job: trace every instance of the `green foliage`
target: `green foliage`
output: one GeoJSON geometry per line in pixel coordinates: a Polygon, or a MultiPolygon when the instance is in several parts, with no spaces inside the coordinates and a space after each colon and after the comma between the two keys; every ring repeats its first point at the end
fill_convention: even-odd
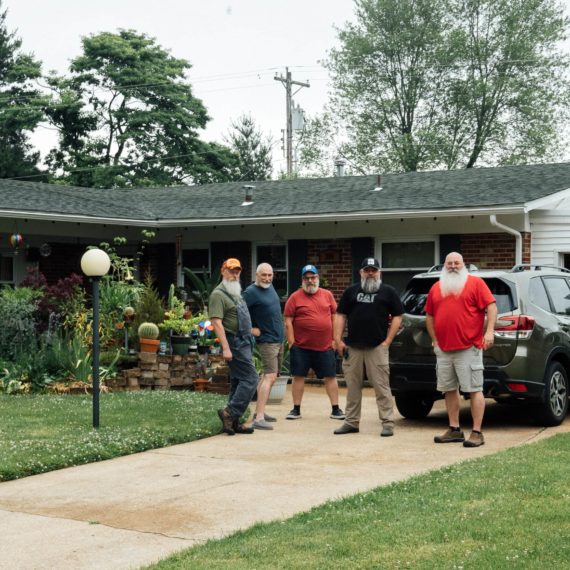
{"type": "Polygon", "coordinates": [[[186,75],[191,66],[187,60],[174,58],[152,38],[131,30],[121,30],[117,33],[103,32],[82,38],[83,53],[71,61],[69,77],[50,76],[49,85],[58,94],[57,100],[47,111],[51,121],[60,131],[59,147],[50,153],[47,160],[53,177],[65,183],[89,187],[159,186],[191,182],[202,183],[228,180],[236,161],[232,151],[218,144],[202,142],[197,132],[205,127],[209,119],[202,101],[194,96],[186,75]],[[61,177],[54,174],[60,170],[65,173],[61,177]]]}
{"type": "Polygon", "coordinates": [[[563,130],[559,127],[568,119],[568,87],[565,74],[569,58],[561,55],[558,47],[567,34],[569,20],[556,0],[356,0],[355,21],[344,25],[339,31],[339,46],[331,51],[328,66],[333,80],[333,93],[328,110],[314,127],[301,154],[309,163],[327,156],[327,149],[336,147],[335,153],[348,159],[353,171],[363,173],[469,167],[482,163],[492,165],[546,161],[556,157],[563,130]]]}
{"type": "Polygon", "coordinates": [[[270,138],[265,138],[250,115],[243,115],[231,124],[231,128],[226,137],[226,141],[238,157],[238,164],[231,178],[237,181],[257,181],[270,179],[272,172],[272,142],[270,138]]]}
{"type": "Polygon", "coordinates": [[[185,306],[184,302],[176,296],[176,288],[173,283],[169,288],[168,308],[165,314],[165,320],[160,324],[160,328],[166,331],[170,330],[177,335],[187,335],[193,330],[198,331],[198,323],[206,318],[202,313],[191,318],[185,306]]]}
{"type": "Polygon", "coordinates": [[[183,268],[184,273],[189,279],[192,285],[187,290],[189,295],[197,304],[202,312],[206,313],[210,295],[220,282],[221,273],[220,269],[216,269],[209,277],[205,272],[199,275],[188,268],[183,268]]]}
{"type": "Polygon", "coordinates": [[[153,339],[157,339],[159,335],[159,330],[158,326],[154,323],[148,322],[144,322],[139,325],[137,332],[139,338],[153,339]]]}
{"type": "Polygon", "coordinates": [[[38,302],[42,295],[40,291],[24,287],[15,289],[10,287],[6,287],[0,290],[0,334],[0,358],[11,359],[28,346],[36,333],[36,319],[38,308],[38,302]]]}
{"type": "Polygon", "coordinates": [[[0,434],[0,482],[75,465],[79,465],[152,449],[196,440],[219,433],[219,420],[215,410],[223,405],[224,397],[219,395],[184,391],[144,391],[146,392],[101,394],[101,428],[92,430],[92,397],[88,395],[31,395],[12,397],[0,394],[0,434]]]}
{"type": "Polygon", "coordinates": [[[40,93],[34,82],[41,77],[41,64],[30,54],[25,54],[20,51],[22,44],[20,39],[8,31],[6,23],[7,11],[2,9],[2,4],[0,0],[0,178],[24,176],[35,176],[40,172],[36,165],[39,159],[39,152],[35,151],[29,143],[28,136],[44,118],[42,109],[48,99],[40,93]]]}
{"type": "Polygon", "coordinates": [[[135,310],[135,318],[132,325],[132,330],[137,331],[141,323],[146,322],[151,322],[159,325],[164,319],[164,305],[156,289],[153,285],[153,281],[151,275],[147,274],[140,290],[138,301],[134,306],[135,310]]]}

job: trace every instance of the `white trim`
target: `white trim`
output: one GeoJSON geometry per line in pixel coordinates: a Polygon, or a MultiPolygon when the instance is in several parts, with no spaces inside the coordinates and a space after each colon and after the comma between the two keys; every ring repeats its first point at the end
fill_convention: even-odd
{"type": "Polygon", "coordinates": [[[380,261],[382,272],[413,271],[424,271],[426,267],[413,267],[391,268],[383,268],[382,251],[382,243],[401,243],[408,242],[412,243],[423,242],[429,242],[433,243],[433,252],[434,254],[432,266],[439,263],[439,235],[433,235],[431,236],[409,236],[400,238],[396,237],[383,239],[379,238],[375,238],[375,245],[374,249],[376,258],[380,261]]]}
{"type": "Polygon", "coordinates": [[[288,241],[284,241],[274,242],[265,240],[263,241],[259,241],[251,242],[251,257],[252,263],[251,272],[252,280],[255,280],[255,276],[257,267],[259,263],[257,259],[257,246],[285,246],[285,269],[278,269],[279,272],[285,272],[286,282],[287,296],[289,293],[290,288],[289,279],[288,254],[288,241]]]}
{"type": "Polygon", "coordinates": [[[547,209],[556,209],[559,204],[570,197],[570,187],[553,194],[534,200],[525,203],[525,212],[529,212],[536,209],[541,209],[547,207],[547,209]],[[552,205],[553,201],[556,204],[552,205]]]}

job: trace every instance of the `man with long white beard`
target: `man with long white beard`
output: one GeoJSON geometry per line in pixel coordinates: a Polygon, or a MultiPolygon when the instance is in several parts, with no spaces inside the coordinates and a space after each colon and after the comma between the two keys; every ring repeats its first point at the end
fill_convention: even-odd
{"type": "Polygon", "coordinates": [[[365,258],[362,262],[360,272],[361,281],[346,289],[340,300],[334,326],[334,338],[338,353],[344,357],[343,366],[347,388],[346,418],[344,424],[333,432],[337,434],[359,433],[364,370],[375,391],[379,418],[382,424],[381,436],[385,437],[394,435],[393,402],[389,381],[389,348],[401,324],[403,307],[395,288],[381,282],[380,262],[374,258],[365,258]],[[342,337],[348,321],[348,335],[345,343],[342,337]]]}
{"type": "Polygon", "coordinates": [[[275,422],[276,418],[264,412],[271,389],[280,371],[283,357],[284,328],[279,297],[272,284],[274,274],[272,266],[267,263],[261,263],[257,268],[254,282],[244,291],[243,297],[249,309],[253,326],[252,330],[261,358],[263,373],[257,389],[257,401],[253,424],[253,429],[274,430],[270,422],[275,422]]]}
{"type": "Polygon", "coordinates": [[[310,368],[318,378],[324,378],[325,388],[332,407],[330,418],[343,420],[345,416],[338,404],[339,393],[336,377],[336,360],[332,345],[333,335],[333,321],[336,310],[336,301],[330,291],[320,288],[318,270],[314,265],[308,264],[301,269],[302,287],[290,295],[284,310],[286,334],[290,349],[290,366],[293,379],[292,388],[293,408],[285,418],[289,420],[301,419],[301,403],[304,390],[304,380],[310,368]]]}
{"type": "Polygon", "coordinates": [[[449,427],[445,433],[434,438],[435,443],[463,442],[463,447],[477,447],[484,444],[484,439],[481,429],[485,406],[483,391],[483,350],[492,347],[494,339],[494,327],[497,315],[496,302],[487,285],[480,277],[468,274],[462,256],[455,251],[447,255],[439,281],[433,285],[429,292],[426,304],[426,328],[431,338],[437,361],[437,389],[444,394],[449,421],[449,427]],[[470,437],[466,440],[459,424],[460,391],[469,394],[473,427],[470,437]],[[488,318],[484,332],[485,313],[488,318]]]}
{"type": "Polygon", "coordinates": [[[242,268],[238,259],[230,258],[223,262],[221,270],[222,276],[222,282],[215,288],[210,297],[208,306],[210,318],[216,334],[220,341],[224,358],[228,363],[230,371],[230,392],[228,400],[228,405],[224,408],[217,411],[222,423],[222,431],[229,435],[253,433],[253,428],[241,425],[239,420],[246,410],[254,395],[257,387],[258,377],[253,361],[253,355],[252,351],[253,341],[251,332],[252,326],[250,315],[246,304],[241,298],[241,286],[239,280],[242,268]]]}

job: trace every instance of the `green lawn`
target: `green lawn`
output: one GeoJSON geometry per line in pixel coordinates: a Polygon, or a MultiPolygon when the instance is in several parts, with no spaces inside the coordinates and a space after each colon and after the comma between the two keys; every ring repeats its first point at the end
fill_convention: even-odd
{"type": "Polygon", "coordinates": [[[100,430],[92,429],[92,399],[90,395],[25,395],[11,396],[0,394],[0,482],[65,467],[87,463],[204,438],[220,432],[220,421],[215,411],[227,401],[225,396],[185,391],[142,391],[144,392],[100,394],[100,430]]]}
{"type": "MultiPolygon", "coordinates": [[[[570,568],[570,434],[563,434],[532,445],[522,446],[480,459],[465,462],[342,500],[331,502],[284,521],[258,525],[220,541],[212,541],[171,557],[149,568],[156,570],[229,568],[233,570],[278,569],[396,569],[400,568],[437,569],[523,569],[570,568]]],[[[350,478],[350,464],[345,475],[350,478]]]]}

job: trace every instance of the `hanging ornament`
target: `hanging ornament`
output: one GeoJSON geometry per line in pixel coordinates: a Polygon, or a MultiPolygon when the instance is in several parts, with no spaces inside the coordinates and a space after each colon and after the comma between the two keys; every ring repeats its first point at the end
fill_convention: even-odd
{"type": "Polygon", "coordinates": [[[15,232],[9,237],[9,242],[12,248],[14,248],[16,254],[18,253],[19,249],[23,242],[23,238],[21,234],[15,232]]]}

